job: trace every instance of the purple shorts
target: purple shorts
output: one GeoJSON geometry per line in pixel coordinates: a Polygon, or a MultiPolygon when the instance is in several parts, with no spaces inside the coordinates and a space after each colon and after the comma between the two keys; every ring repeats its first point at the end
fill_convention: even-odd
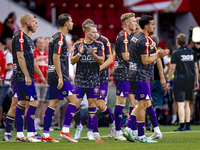
{"type": "Polygon", "coordinates": [[[17,89],[17,85],[14,81],[13,86],[13,88],[12,97],[16,97],[17,99],[17,93],[18,87],[17,89]]]}
{"type": "Polygon", "coordinates": [[[128,81],[125,81],[115,80],[116,88],[116,95],[119,96],[128,97],[129,93],[130,91],[131,93],[129,94],[132,94],[130,84],[128,81]]]}
{"type": "Polygon", "coordinates": [[[71,95],[75,94],[75,91],[71,83],[72,82],[67,81],[69,82],[65,82],[64,81],[63,86],[60,90],[57,89],[58,83],[54,83],[50,85],[49,90],[49,100],[56,99],[63,100],[63,98],[68,96],[71,95]]]}
{"type": "Polygon", "coordinates": [[[75,92],[78,99],[83,98],[86,93],[87,99],[92,98],[99,98],[100,97],[100,93],[99,88],[87,88],[75,87],[75,92]]]}
{"type": "Polygon", "coordinates": [[[134,96],[135,94],[135,99],[139,101],[140,100],[151,100],[151,86],[149,82],[130,82],[130,85],[132,89],[134,96]]]}
{"type": "Polygon", "coordinates": [[[108,83],[102,83],[104,82],[100,83],[100,98],[98,99],[102,100],[106,100],[108,89],[108,83]]]}
{"type": "Polygon", "coordinates": [[[32,82],[31,86],[27,86],[26,87],[25,82],[18,82],[18,83],[16,82],[17,89],[16,90],[16,86],[15,88],[15,92],[17,90],[17,91],[18,101],[24,100],[29,101],[37,100],[37,96],[35,88],[35,85],[33,81],[32,82]]]}

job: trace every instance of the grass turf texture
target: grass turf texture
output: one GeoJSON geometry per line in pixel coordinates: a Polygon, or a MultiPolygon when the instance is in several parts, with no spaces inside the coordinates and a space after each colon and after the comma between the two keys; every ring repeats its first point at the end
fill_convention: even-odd
{"type": "MultiPolygon", "coordinates": [[[[136,142],[120,141],[115,141],[115,139],[114,138],[110,139],[107,137],[108,133],[108,128],[99,128],[99,132],[102,137],[100,138],[106,143],[95,143],[95,141],[91,141],[85,140],[82,138],[87,136],[87,128],[85,128],[81,135],[81,138],[78,143],[71,143],[65,140],[60,138],[58,134],[59,134],[60,131],[51,131],[50,134],[52,137],[60,141],[59,143],[42,143],[16,142],[15,140],[16,136],[16,132],[12,132],[12,137],[13,141],[12,142],[8,142],[2,141],[2,138],[4,134],[3,132],[0,132],[0,150],[16,150],[14,149],[23,150],[58,150],[66,149],[75,150],[110,150],[114,149],[123,150],[128,150],[132,149],[137,150],[141,149],[142,150],[196,150],[200,150],[200,126],[196,125],[197,126],[191,126],[192,131],[182,132],[174,132],[172,131],[178,128],[178,126],[160,126],[160,128],[163,134],[163,139],[157,139],[158,143],[140,143],[136,142]]],[[[71,129],[72,136],[74,136],[75,130],[76,129],[71,129]]],[[[146,136],[148,137],[153,133],[146,133],[146,136]]],[[[38,131],[39,134],[42,134],[42,131],[38,131]]]]}

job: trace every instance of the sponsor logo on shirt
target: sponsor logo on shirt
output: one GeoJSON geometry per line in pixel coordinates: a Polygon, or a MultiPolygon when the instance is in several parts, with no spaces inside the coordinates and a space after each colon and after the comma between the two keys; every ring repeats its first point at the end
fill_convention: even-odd
{"type": "Polygon", "coordinates": [[[97,47],[93,47],[95,53],[96,51],[97,53],[97,47]]]}
{"type": "Polygon", "coordinates": [[[129,62],[129,70],[137,71],[137,64],[132,62],[129,62]]]}
{"type": "Polygon", "coordinates": [[[192,55],[181,55],[181,61],[193,61],[194,60],[194,56],[192,55]]]}
{"type": "Polygon", "coordinates": [[[136,43],[138,39],[134,37],[132,37],[131,42],[132,40],[135,44],[136,43]]]}

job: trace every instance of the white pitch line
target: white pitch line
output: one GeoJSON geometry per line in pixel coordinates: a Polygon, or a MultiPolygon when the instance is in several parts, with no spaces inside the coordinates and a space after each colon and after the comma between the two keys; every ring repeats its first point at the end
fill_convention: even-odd
{"type": "MultiPolygon", "coordinates": [[[[185,133],[196,132],[200,132],[200,130],[196,130],[198,131],[189,131],[175,132],[162,132],[162,134],[167,134],[174,133],[172,134],[177,133],[185,133]]],[[[17,142],[15,141],[0,141],[0,143],[1,143],[8,142],[6,143],[13,142],[17,142]]],[[[154,134],[152,133],[144,133],[148,135],[150,134],[154,134]]],[[[79,137],[82,139],[83,139],[88,137],[79,137]]],[[[109,137],[107,136],[99,136],[102,137],[109,137]]],[[[57,139],[63,139],[61,138],[54,138],[57,139]]]]}

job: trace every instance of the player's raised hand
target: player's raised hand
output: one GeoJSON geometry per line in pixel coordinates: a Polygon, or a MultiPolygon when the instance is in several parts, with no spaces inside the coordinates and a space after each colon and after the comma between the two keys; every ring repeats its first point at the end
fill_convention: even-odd
{"type": "Polygon", "coordinates": [[[94,53],[94,49],[91,47],[89,47],[88,52],[92,55],[94,53]]]}
{"type": "Polygon", "coordinates": [[[31,76],[27,76],[27,78],[25,75],[25,85],[27,86],[31,86],[32,82],[31,78],[29,77],[31,76]]]}
{"type": "Polygon", "coordinates": [[[83,45],[82,42],[79,46],[78,51],[81,55],[83,52],[83,45]]]}
{"type": "Polygon", "coordinates": [[[42,81],[41,85],[44,86],[46,86],[47,82],[45,78],[44,77],[43,75],[42,77],[40,77],[41,82],[42,81]]]}
{"type": "Polygon", "coordinates": [[[63,86],[63,78],[59,78],[58,81],[58,86],[57,87],[59,91],[63,86]]]}

